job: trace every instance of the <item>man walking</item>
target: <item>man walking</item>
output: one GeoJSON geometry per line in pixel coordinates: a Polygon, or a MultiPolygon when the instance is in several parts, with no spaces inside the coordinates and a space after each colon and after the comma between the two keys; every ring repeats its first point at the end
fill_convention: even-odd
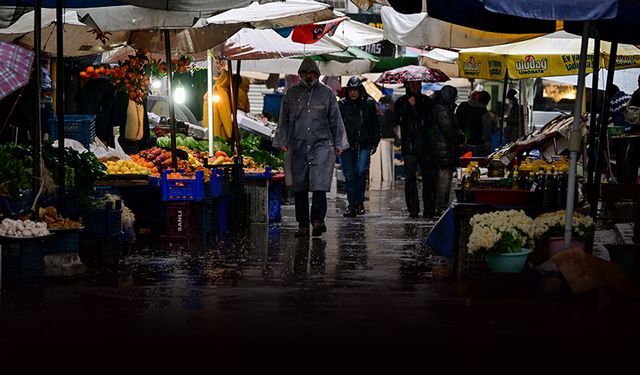
{"type": "Polygon", "coordinates": [[[377,114],[375,101],[367,94],[361,81],[356,77],[351,77],[347,84],[347,96],[339,101],[339,107],[345,127],[350,148],[342,153],[341,158],[342,171],[344,172],[348,202],[347,211],[342,215],[345,217],[354,217],[365,213],[364,205],[365,193],[368,176],[370,157],[375,151],[380,140],[380,133],[379,118],[377,114]]]}
{"type": "Polygon", "coordinates": [[[405,198],[410,217],[418,217],[420,212],[420,205],[417,186],[417,171],[419,165],[422,175],[422,193],[424,208],[424,218],[435,216],[435,201],[434,197],[435,191],[434,179],[431,171],[428,167],[428,135],[431,124],[431,118],[433,105],[431,99],[421,93],[421,76],[417,75],[408,77],[405,84],[407,93],[396,101],[396,112],[401,130],[401,145],[405,171],[405,198]]]}
{"type": "Polygon", "coordinates": [[[337,101],[331,89],[319,81],[320,71],[314,60],[305,57],[298,71],[300,82],[288,90],[282,100],[279,125],[272,145],[286,152],[285,175],[294,192],[296,217],[299,226],[296,237],[308,236],[310,221],[313,227],[312,236],[319,236],[327,230],[324,221],[327,209],[326,194],[330,189],[336,157],[349,147],[345,130],[339,110],[337,101]],[[308,192],[312,190],[311,215],[309,211],[308,192]]]}

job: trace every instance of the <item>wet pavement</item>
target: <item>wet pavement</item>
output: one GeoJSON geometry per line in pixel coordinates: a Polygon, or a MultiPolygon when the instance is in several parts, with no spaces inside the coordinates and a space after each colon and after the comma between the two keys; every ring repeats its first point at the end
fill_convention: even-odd
{"type": "Polygon", "coordinates": [[[271,358],[286,353],[323,353],[349,356],[384,354],[385,358],[418,356],[443,351],[464,355],[470,352],[512,351],[581,352],[637,349],[639,302],[609,294],[543,297],[523,293],[475,295],[467,282],[433,280],[424,241],[434,222],[406,216],[401,185],[392,191],[372,191],[365,205],[368,214],[357,218],[342,218],[345,202],[342,196],[330,201],[327,223],[328,232],[320,238],[296,239],[293,206],[283,205],[283,223],[276,225],[252,225],[247,234],[205,251],[165,252],[147,249],[133,252],[114,270],[92,270],[88,276],[74,280],[48,282],[45,289],[4,289],[0,303],[0,357],[13,359],[36,351],[47,358],[73,353],[74,361],[131,362],[150,355],[163,359],[154,365],[207,362],[220,358],[271,358]]]}

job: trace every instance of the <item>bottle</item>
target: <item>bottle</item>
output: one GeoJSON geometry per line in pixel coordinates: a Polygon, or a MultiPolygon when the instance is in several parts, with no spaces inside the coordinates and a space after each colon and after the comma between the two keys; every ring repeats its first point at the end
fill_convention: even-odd
{"type": "Polygon", "coordinates": [[[537,185],[535,182],[535,173],[532,171],[530,171],[528,177],[526,184],[526,189],[531,191],[534,192],[537,190],[537,185]]]}
{"type": "Polygon", "coordinates": [[[556,193],[555,184],[551,170],[551,166],[547,166],[546,171],[543,177],[542,190],[542,208],[552,208],[555,204],[555,200],[554,198],[556,193]]]}
{"type": "Polygon", "coordinates": [[[519,182],[520,184],[519,177],[519,173],[517,167],[516,167],[513,172],[509,186],[512,189],[519,189],[519,182]]]}
{"type": "Polygon", "coordinates": [[[479,167],[477,163],[478,162],[473,162],[473,165],[471,171],[471,182],[472,188],[476,188],[478,187],[481,174],[479,167]]]}
{"type": "Polygon", "coordinates": [[[472,201],[471,196],[472,192],[471,191],[472,186],[471,179],[471,175],[469,167],[466,167],[463,173],[462,182],[462,198],[463,202],[470,202],[472,201]]]}
{"type": "Polygon", "coordinates": [[[494,155],[488,165],[488,177],[500,177],[500,178],[504,177],[504,167],[502,163],[497,155],[494,155]]]}

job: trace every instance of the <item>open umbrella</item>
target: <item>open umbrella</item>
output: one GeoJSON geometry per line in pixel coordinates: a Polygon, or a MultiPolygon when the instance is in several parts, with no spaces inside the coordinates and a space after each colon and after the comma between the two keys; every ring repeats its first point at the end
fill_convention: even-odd
{"type": "Polygon", "coordinates": [[[450,79],[445,73],[438,69],[427,68],[423,66],[409,65],[384,72],[375,82],[379,84],[401,84],[411,79],[417,75],[422,77],[422,82],[444,82],[450,79]]]}
{"type": "Polygon", "coordinates": [[[0,41],[0,55],[3,57],[0,61],[0,100],[28,83],[34,54],[32,51],[14,44],[6,43],[0,41]]]}

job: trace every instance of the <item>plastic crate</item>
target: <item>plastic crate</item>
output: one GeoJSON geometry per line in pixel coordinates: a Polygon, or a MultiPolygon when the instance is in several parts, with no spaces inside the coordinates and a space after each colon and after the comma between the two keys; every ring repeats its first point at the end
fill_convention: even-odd
{"type": "Polygon", "coordinates": [[[79,248],[79,230],[58,230],[60,231],[55,231],[53,236],[49,238],[45,241],[45,254],[47,255],[51,254],[70,253],[77,253],[79,248]]]}
{"type": "Polygon", "coordinates": [[[249,209],[249,220],[253,223],[269,223],[269,179],[259,179],[255,178],[246,180],[245,189],[250,198],[249,209]]]}
{"type": "Polygon", "coordinates": [[[214,200],[214,215],[217,219],[216,232],[217,241],[226,241],[227,237],[227,233],[229,225],[229,197],[223,196],[214,200]]]}
{"type": "MultiPolygon", "coordinates": [[[[96,136],[95,119],[96,115],[64,115],[64,124],[65,138],[73,139],[79,141],[87,149],[89,149],[90,144],[94,141],[96,136]]],[[[51,140],[58,140],[58,133],[57,118],[53,118],[49,120],[49,131],[51,140]]]]}
{"type": "Polygon", "coordinates": [[[156,188],[160,188],[161,186],[161,178],[159,177],[153,176],[149,176],[148,180],[149,184],[149,186],[156,188]]]}
{"type": "Polygon", "coordinates": [[[1,243],[2,249],[2,284],[10,285],[20,287],[38,287],[43,286],[45,278],[44,255],[44,239],[19,239],[21,240],[4,241],[1,243]]]}
{"type": "Polygon", "coordinates": [[[81,238],[95,238],[110,239],[118,235],[121,231],[122,201],[117,199],[113,205],[111,202],[106,202],[103,208],[81,208],[74,212],[70,212],[69,216],[73,219],[77,220],[83,223],[84,228],[80,234],[81,238]]]}
{"type": "Polygon", "coordinates": [[[244,172],[244,178],[249,180],[254,179],[271,179],[272,177],[272,168],[268,166],[269,167],[266,167],[264,172],[260,173],[248,172],[244,172]]]}
{"type": "Polygon", "coordinates": [[[197,239],[201,234],[201,204],[193,202],[173,202],[165,204],[165,226],[163,234],[166,235],[172,236],[178,239],[197,239]]]}
{"type": "Polygon", "coordinates": [[[161,200],[164,201],[201,201],[204,197],[204,171],[196,171],[195,179],[171,179],[167,178],[169,171],[164,171],[162,175],[161,182],[162,195],[161,200]]]}
{"type": "Polygon", "coordinates": [[[281,198],[282,182],[278,180],[272,180],[268,189],[268,213],[269,223],[280,222],[281,220],[281,198]]]}
{"type": "Polygon", "coordinates": [[[607,128],[608,136],[611,137],[620,136],[624,134],[625,128],[624,126],[608,126],[607,128]]]}
{"type": "Polygon", "coordinates": [[[211,171],[210,183],[211,185],[211,195],[214,199],[223,195],[228,187],[227,179],[225,177],[225,170],[221,168],[212,168],[211,171]]]}

